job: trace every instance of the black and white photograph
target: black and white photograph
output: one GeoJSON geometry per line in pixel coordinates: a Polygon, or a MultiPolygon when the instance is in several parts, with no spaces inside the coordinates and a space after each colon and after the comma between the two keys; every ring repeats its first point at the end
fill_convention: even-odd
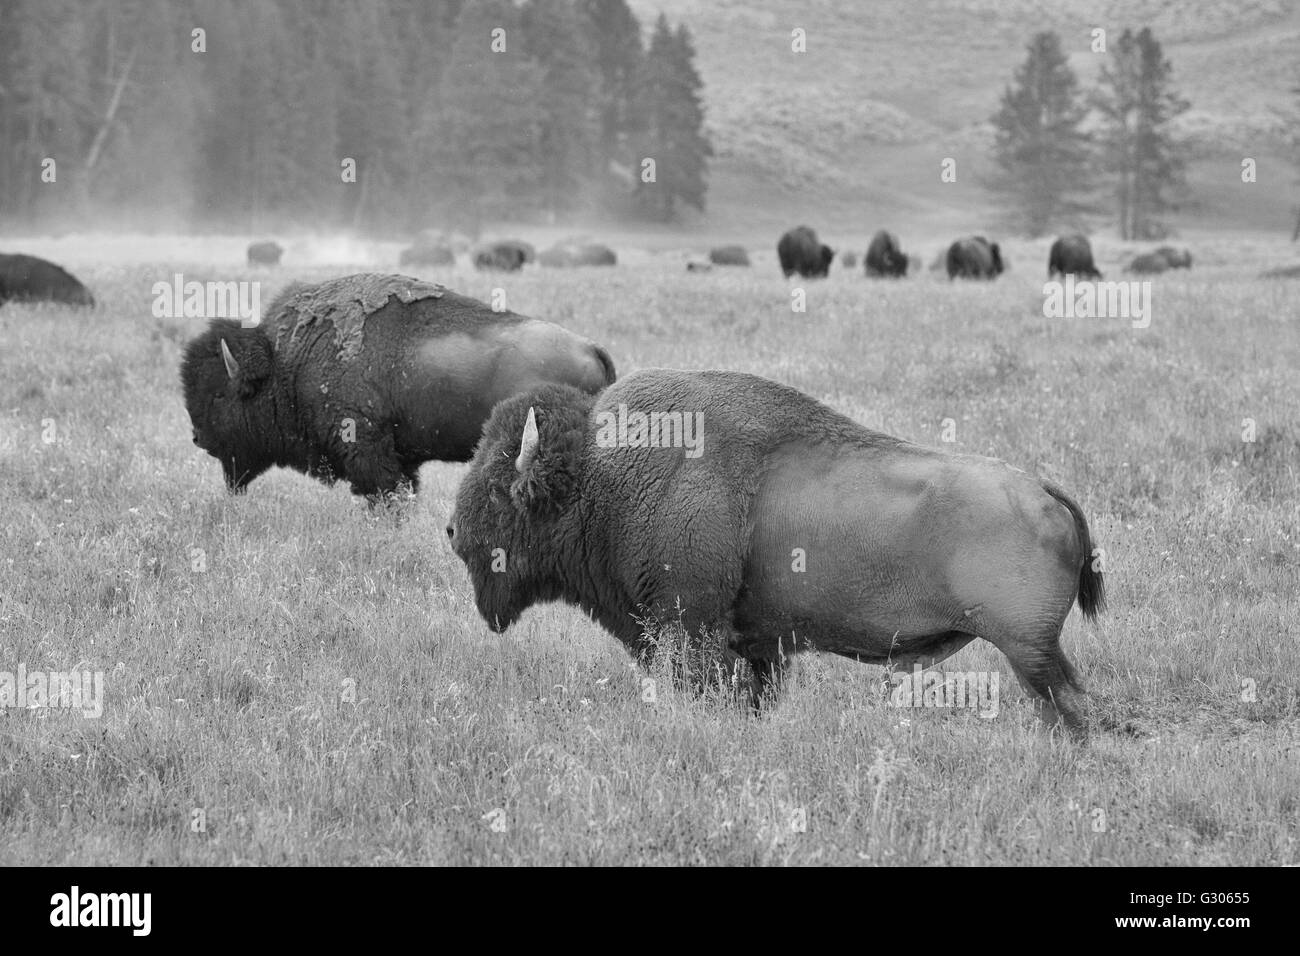
{"type": "Polygon", "coordinates": [[[1251,924],[1250,899],[1231,882],[1123,881],[1124,868],[1283,868],[1300,861],[1300,4],[1275,0],[0,0],[0,865],[49,868],[36,923],[150,934],[149,898],[115,897],[110,868],[627,867],[1083,868],[1112,871],[1114,901],[1088,903],[1099,925],[1213,930],[1218,941],[1251,924]],[[96,885],[58,875],[64,867],[104,874],[96,885]]]}

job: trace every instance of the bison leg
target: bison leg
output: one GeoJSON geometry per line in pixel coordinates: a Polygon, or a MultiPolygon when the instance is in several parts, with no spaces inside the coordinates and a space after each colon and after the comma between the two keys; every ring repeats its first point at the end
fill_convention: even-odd
{"type": "Polygon", "coordinates": [[[1059,626],[1054,632],[1037,640],[997,639],[991,640],[1006,656],[1021,684],[1042,699],[1047,714],[1056,718],[1070,732],[1079,737],[1087,736],[1083,710],[1086,698],[1076,671],[1059,646],[1059,626]]]}

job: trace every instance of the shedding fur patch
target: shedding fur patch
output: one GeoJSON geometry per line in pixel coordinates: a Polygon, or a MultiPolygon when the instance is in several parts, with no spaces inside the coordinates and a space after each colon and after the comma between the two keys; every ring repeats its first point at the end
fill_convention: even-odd
{"type": "Polygon", "coordinates": [[[361,352],[366,318],[386,305],[393,295],[405,304],[429,298],[440,298],[447,291],[440,284],[424,282],[407,276],[362,273],[329,280],[318,284],[300,286],[284,298],[272,320],[276,324],[275,347],[277,352],[296,343],[301,335],[305,337],[313,324],[328,322],[332,325],[338,360],[354,360],[361,352]]]}

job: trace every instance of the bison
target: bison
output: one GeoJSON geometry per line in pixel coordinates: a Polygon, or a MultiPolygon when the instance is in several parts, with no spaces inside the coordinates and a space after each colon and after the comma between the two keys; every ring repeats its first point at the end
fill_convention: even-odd
{"type": "Polygon", "coordinates": [[[44,259],[23,254],[0,254],[0,306],[8,301],[29,302],[47,301],[77,306],[93,307],[95,302],[92,294],[81,282],[61,267],[44,259]]]}
{"type": "Polygon", "coordinates": [[[587,266],[613,266],[617,264],[617,255],[610,247],[595,243],[571,243],[557,245],[539,254],[537,260],[540,265],[547,267],[565,268],[587,266]]]}
{"type": "Polygon", "coordinates": [[[534,603],[560,600],[577,605],[637,655],[654,651],[644,622],[680,622],[688,633],[721,635],[730,661],[750,662],[754,704],[778,686],[786,656],[814,648],[869,663],[907,667],[940,662],[979,636],[1000,649],[1022,682],[1048,702],[1071,729],[1083,729],[1083,688],[1059,644],[1060,631],[1074,601],[1091,621],[1103,606],[1103,578],[1094,565],[1092,539],[1082,511],[1064,491],[995,459],[950,453],[872,431],[790,387],[740,372],[649,369],[633,373],[595,397],[558,385],[514,396],[496,407],[458,494],[446,533],[472,579],[478,611],[494,631],[507,629],[534,603]]]}
{"type": "Polygon", "coordinates": [[[856,265],[857,258],[855,253],[848,251],[841,254],[841,264],[844,269],[847,270],[853,269],[856,265]]]}
{"type": "Polygon", "coordinates": [[[474,251],[472,258],[475,268],[482,271],[518,271],[526,264],[536,259],[535,251],[532,245],[518,240],[502,240],[481,246],[474,251]]]}
{"type": "Polygon", "coordinates": [[[777,247],[779,260],[783,273],[787,278],[796,273],[806,278],[827,276],[830,264],[834,256],[834,250],[820,242],[815,231],[808,226],[800,226],[787,231],[780,239],[777,247]]]}
{"type": "Polygon", "coordinates": [[[1192,265],[1192,258],[1190,250],[1185,249],[1181,251],[1169,246],[1162,246],[1155,251],[1156,255],[1163,256],[1171,269],[1183,268],[1190,269],[1192,265]]]}
{"type": "Polygon", "coordinates": [[[399,253],[399,264],[403,266],[438,267],[455,265],[455,253],[448,238],[443,234],[429,230],[419,233],[412,245],[399,253]]]}
{"type": "Polygon", "coordinates": [[[279,244],[273,241],[263,241],[250,244],[247,249],[247,261],[250,266],[266,266],[271,267],[278,266],[284,250],[279,244]]]}
{"type": "Polygon", "coordinates": [[[949,247],[946,257],[946,267],[949,278],[975,278],[994,279],[1004,271],[1004,263],[999,246],[982,236],[976,236],[954,241],[949,247]]]}
{"type": "Polygon", "coordinates": [[[751,265],[747,250],[742,246],[736,244],[712,248],[709,253],[709,261],[714,265],[747,267],[751,265]]]}
{"type": "Polygon", "coordinates": [[[865,274],[869,277],[904,277],[908,271],[909,261],[907,255],[901,251],[896,236],[886,230],[879,230],[873,237],[865,256],[864,263],[865,274]]]}
{"type": "Polygon", "coordinates": [[[1155,252],[1140,255],[1134,258],[1125,271],[1141,274],[1157,274],[1166,271],[1169,267],[1168,260],[1162,255],[1155,252]]]}
{"type": "Polygon", "coordinates": [[[1062,276],[1073,274],[1092,279],[1102,279],[1102,275],[1095,267],[1090,243],[1087,237],[1079,234],[1059,238],[1051,246],[1049,256],[1049,279],[1058,274],[1062,276]]]}
{"type": "Polygon", "coordinates": [[[360,274],[287,289],[269,307],[260,326],[245,328],[230,320],[215,320],[186,349],[180,373],[195,443],[221,462],[228,488],[238,492],[273,465],[294,468],[326,481],[348,479],[354,493],[377,497],[394,492],[402,483],[416,490],[419,466],[427,460],[468,461],[493,406],[508,396],[549,383],[562,383],[592,393],[615,381],[615,369],[606,350],[555,324],[492,308],[436,285],[397,275],[360,274]]]}

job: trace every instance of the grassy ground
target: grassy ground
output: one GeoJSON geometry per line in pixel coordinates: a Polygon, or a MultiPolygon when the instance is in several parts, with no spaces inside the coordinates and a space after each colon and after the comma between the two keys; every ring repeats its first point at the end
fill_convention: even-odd
{"type": "Polygon", "coordinates": [[[239,500],[225,496],[217,463],[193,447],[177,384],[178,354],[200,321],[151,318],[149,285],[186,264],[83,270],[103,304],[93,312],[7,305],[0,316],[0,669],[104,670],[104,715],[0,708],[0,863],[874,863],[1271,864],[1300,861],[1300,620],[1299,355],[1294,283],[1261,283],[1227,264],[1156,279],[1152,326],[1138,331],[1122,320],[1044,320],[1039,265],[1025,263],[994,285],[949,285],[925,276],[887,285],[844,273],[808,286],[808,313],[792,314],[788,286],[771,267],[689,276],[655,257],[608,272],[534,273],[495,279],[457,270],[441,278],[476,297],[504,286],[514,309],[554,319],[607,345],[623,372],[650,365],[740,368],[796,385],[871,426],[932,443],[952,418],[959,450],[991,454],[1059,481],[1081,501],[1106,556],[1111,609],[1094,628],[1071,616],[1063,640],[1100,706],[1130,731],[1099,733],[1084,747],[1045,733],[1002,658],[986,644],[967,648],[943,669],[998,671],[1003,695],[999,716],[892,707],[879,693],[881,670],[836,659],[806,659],[782,705],[762,720],[658,685],[653,704],[616,642],[569,607],[534,608],[506,636],[492,636],[474,610],[469,582],[441,533],[462,466],[426,465],[422,496],[397,520],[292,472],[267,475],[239,500]],[[1254,419],[1256,442],[1242,442],[1245,418],[1254,419]]]}

